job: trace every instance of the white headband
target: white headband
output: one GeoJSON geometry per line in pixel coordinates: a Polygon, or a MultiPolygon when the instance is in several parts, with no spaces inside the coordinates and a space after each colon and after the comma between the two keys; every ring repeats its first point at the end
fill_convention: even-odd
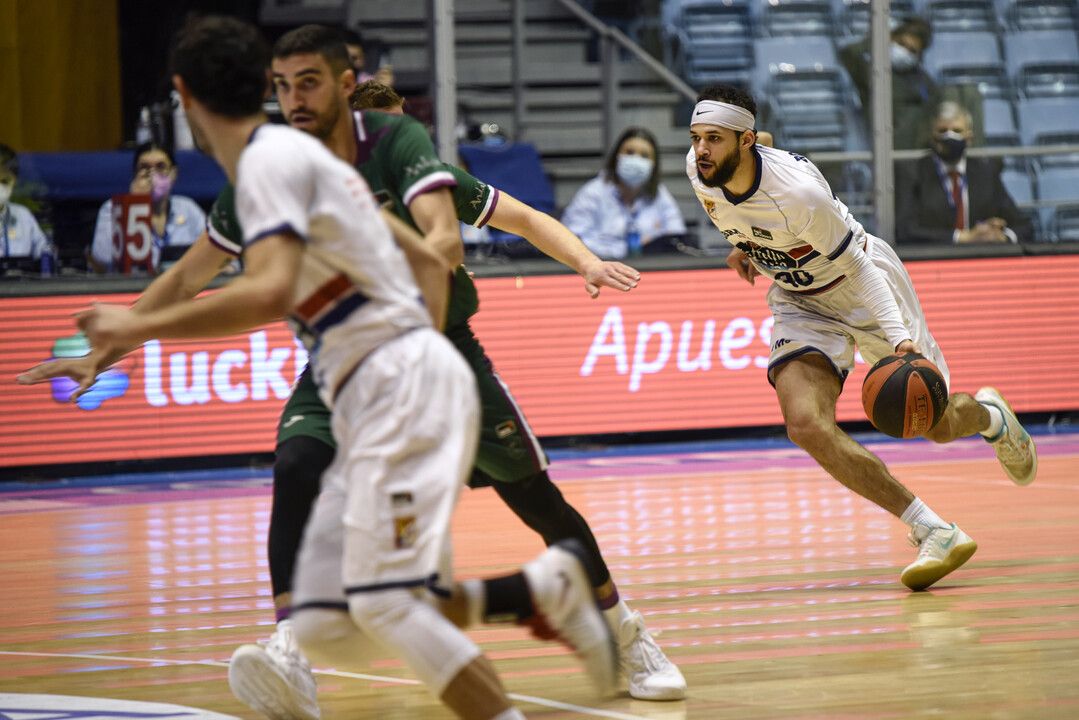
{"type": "Polygon", "coordinates": [[[701,100],[695,107],[689,125],[700,124],[714,125],[738,131],[753,130],[755,123],[754,116],[746,109],[732,104],[719,101],[707,100],[701,100]]]}

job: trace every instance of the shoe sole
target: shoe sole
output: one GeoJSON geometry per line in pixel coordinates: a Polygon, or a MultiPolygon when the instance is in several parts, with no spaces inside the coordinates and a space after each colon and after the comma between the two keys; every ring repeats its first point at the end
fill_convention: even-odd
{"type": "MultiPolygon", "coordinates": [[[[617,692],[620,675],[620,662],[618,645],[613,632],[598,606],[593,604],[594,611],[599,618],[599,625],[603,628],[604,640],[610,660],[607,671],[602,678],[593,676],[593,681],[597,689],[602,696],[610,696],[617,692]]],[[[579,580],[591,593],[592,589],[588,579],[590,575],[588,571],[591,567],[591,560],[581,543],[573,538],[555,543],[552,547],[556,547],[572,555],[577,561],[573,571],[580,574],[579,580]]]]}
{"type": "Polygon", "coordinates": [[[230,688],[235,696],[250,707],[273,720],[319,720],[320,715],[313,715],[304,709],[293,704],[283,704],[276,702],[275,698],[292,696],[291,686],[280,676],[272,663],[266,661],[263,656],[264,651],[256,645],[243,645],[235,651],[229,663],[228,678],[230,688]]]}
{"type": "MultiPolygon", "coordinates": [[[[1022,486],[1026,486],[1032,483],[1036,477],[1038,464],[1037,449],[1032,437],[1027,432],[1029,449],[1032,457],[1032,467],[1028,479],[1021,479],[1014,476],[1005,468],[1005,472],[1016,485],[1022,486]]],[[[1018,420],[1014,410],[1000,392],[995,388],[988,386],[983,389],[993,394],[995,400],[1003,404],[1009,413],[1018,420]]]]}
{"type": "Polygon", "coordinates": [[[639,690],[629,689],[630,696],[634,699],[646,701],[676,701],[685,699],[686,695],[686,689],[684,688],[665,688],[655,691],[639,690]]]}
{"type": "Polygon", "coordinates": [[[966,563],[975,552],[978,546],[974,539],[957,545],[948,555],[947,562],[938,567],[909,569],[904,571],[901,576],[901,582],[913,591],[924,590],[966,563]]]}

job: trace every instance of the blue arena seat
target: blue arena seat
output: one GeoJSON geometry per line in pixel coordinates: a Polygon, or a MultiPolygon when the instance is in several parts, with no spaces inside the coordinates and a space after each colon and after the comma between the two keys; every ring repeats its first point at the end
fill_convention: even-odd
{"type": "Polygon", "coordinates": [[[1054,204],[1041,208],[1042,225],[1048,229],[1054,240],[1061,240],[1061,230],[1074,239],[1079,239],[1079,236],[1072,235],[1079,227],[1075,224],[1076,214],[1079,209],[1079,166],[1055,166],[1041,169],[1038,174],[1038,198],[1042,201],[1053,201],[1054,204]],[[1066,221],[1064,227],[1059,227],[1062,220],[1066,221]]]}
{"type": "Polygon", "coordinates": [[[758,5],[760,16],[759,24],[761,35],[773,37],[788,36],[831,36],[836,28],[830,0],[760,0],[758,5]]]}
{"type": "Polygon", "coordinates": [[[925,5],[923,12],[935,32],[998,32],[999,24],[996,8],[990,0],[929,0],[925,5]]]}
{"type": "Polygon", "coordinates": [[[671,19],[665,28],[668,38],[677,39],[678,53],[675,62],[691,85],[698,86],[718,81],[747,85],[754,60],[751,46],[752,22],[748,0],[671,0],[672,9],[665,11],[664,16],[671,19]]]}
{"type": "Polygon", "coordinates": [[[1011,103],[1004,99],[986,99],[983,104],[984,130],[986,144],[990,146],[1016,146],[1020,144],[1020,137],[1011,103]]]}
{"type": "MultiPolygon", "coordinates": [[[[868,33],[871,9],[870,0],[835,0],[833,11],[837,21],[837,37],[842,38],[844,42],[865,37],[868,33]]],[[[890,4],[890,15],[894,20],[915,14],[914,4],[912,0],[893,0],[890,4]]]]}
{"type": "Polygon", "coordinates": [[[997,6],[1000,17],[1008,27],[1020,30],[1075,30],[1079,25],[1079,12],[1076,0],[997,0],[997,6]]]}
{"type": "Polygon", "coordinates": [[[976,84],[984,97],[1002,98],[1008,95],[1009,84],[996,33],[987,32],[943,32],[935,34],[932,43],[925,53],[925,68],[943,84],[976,84]]]}
{"type": "Polygon", "coordinates": [[[1079,95],[1079,41],[1074,31],[1062,30],[1047,30],[1043,31],[1018,31],[1006,34],[1004,38],[1005,57],[1008,70],[1018,91],[1026,97],[1037,97],[1059,95],[1079,95]]]}
{"type": "Polygon", "coordinates": [[[529,143],[510,143],[500,146],[472,145],[461,145],[457,150],[473,176],[512,195],[529,206],[546,213],[552,213],[555,208],[555,195],[535,146],[529,143]]]}
{"type": "Polygon", "coordinates": [[[1073,97],[1020,99],[1019,103],[1019,117],[1024,143],[1031,144],[1052,144],[1070,142],[1079,137],[1079,98],[1073,97]]]}

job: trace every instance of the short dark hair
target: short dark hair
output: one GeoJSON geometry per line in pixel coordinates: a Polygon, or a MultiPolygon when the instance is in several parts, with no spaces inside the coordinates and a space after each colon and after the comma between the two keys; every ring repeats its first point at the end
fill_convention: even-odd
{"type": "Polygon", "coordinates": [[[273,48],[273,59],[282,59],[298,54],[320,54],[334,72],[338,73],[352,68],[349,58],[345,39],[340,29],[314,24],[308,24],[287,32],[278,39],[273,48]]]}
{"type": "Polygon", "coordinates": [[[13,175],[18,176],[19,168],[19,162],[16,152],[8,145],[0,143],[0,168],[7,170],[13,175]]]}
{"type": "Polygon", "coordinates": [[[654,163],[651,175],[643,187],[643,194],[649,198],[654,198],[658,190],[660,174],[660,156],[658,144],[654,135],[647,129],[637,126],[632,126],[625,129],[619,136],[608,152],[604,167],[606,179],[613,182],[617,177],[616,171],[618,154],[621,147],[629,138],[641,138],[651,145],[654,155],[654,163]]]}
{"type": "Polygon", "coordinates": [[[706,87],[701,90],[697,98],[697,102],[709,100],[728,103],[742,108],[750,112],[756,119],[757,113],[757,105],[752,96],[744,90],[736,86],[723,84],[715,84],[706,87]]]}
{"type": "Polygon", "coordinates": [[[900,22],[891,33],[891,37],[895,37],[903,34],[908,34],[918,38],[921,42],[923,51],[931,45],[932,41],[932,28],[929,22],[921,17],[912,15],[907,17],[900,22]]]}
{"type": "Polygon", "coordinates": [[[391,87],[375,80],[369,80],[359,84],[350,96],[350,106],[357,110],[373,109],[377,110],[396,107],[404,104],[404,98],[391,87]]]}
{"type": "Polygon", "coordinates": [[[146,153],[156,150],[165,154],[172,166],[176,167],[176,162],[174,154],[170,148],[152,141],[148,141],[140,144],[136,147],[132,160],[133,166],[133,173],[137,172],[139,160],[146,153]]]}
{"type": "Polygon", "coordinates": [[[259,112],[268,90],[269,49],[258,29],[250,24],[232,17],[209,15],[190,19],[178,33],[171,57],[171,72],[180,76],[194,97],[216,114],[234,118],[251,116],[259,112]]]}

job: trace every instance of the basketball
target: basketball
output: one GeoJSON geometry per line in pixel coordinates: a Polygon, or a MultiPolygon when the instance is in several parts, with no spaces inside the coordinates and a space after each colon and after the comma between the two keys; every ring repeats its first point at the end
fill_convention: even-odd
{"type": "Polygon", "coordinates": [[[883,358],[873,366],[865,378],[862,388],[862,404],[868,418],[879,431],[896,438],[911,438],[920,436],[934,427],[943,415],[948,403],[948,391],[945,381],[937,367],[930,361],[918,353],[897,353],[883,358]]]}

